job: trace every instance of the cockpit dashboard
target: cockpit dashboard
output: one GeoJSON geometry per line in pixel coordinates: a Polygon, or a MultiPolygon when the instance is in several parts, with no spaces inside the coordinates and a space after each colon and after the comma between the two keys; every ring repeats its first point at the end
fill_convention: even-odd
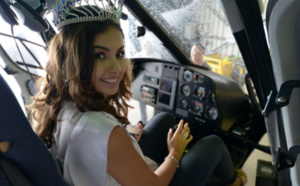
{"type": "Polygon", "coordinates": [[[248,103],[248,99],[238,84],[233,80],[224,76],[215,73],[209,70],[194,66],[189,66],[152,59],[142,59],[137,58],[133,59],[134,67],[134,80],[132,86],[132,98],[144,103],[152,106],[156,109],[162,111],[166,111],[172,114],[177,118],[183,119],[191,124],[214,130],[215,129],[219,129],[227,131],[233,126],[241,114],[242,110],[248,103]]]}

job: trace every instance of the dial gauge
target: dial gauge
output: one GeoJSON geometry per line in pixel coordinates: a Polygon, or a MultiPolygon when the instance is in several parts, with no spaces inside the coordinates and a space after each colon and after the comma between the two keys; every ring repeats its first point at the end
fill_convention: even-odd
{"type": "Polygon", "coordinates": [[[180,101],[180,106],[184,108],[185,108],[189,105],[188,104],[187,100],[184,99],[180,101]]]}
{"type": "Polygon", "coordinates": [[[186,96],[189,96],[191,92],[191,89],[189,85],[183,85],[182,88],[182,94],[186,96]]]}
{"type": "Polygon", "coordinates": [[[207,116],[211,119],[214,120],[216,120],[218,116],[218,111],[216,107],[208,107],[206,111],[207,116]]]}
{"type": "Polygon", "coordinates": [[[192,72],[189,70],[185,70],[187,71],[184,71],[183,75],[183,79],[187,82],[191,82],[193,77],[192,72]]]}

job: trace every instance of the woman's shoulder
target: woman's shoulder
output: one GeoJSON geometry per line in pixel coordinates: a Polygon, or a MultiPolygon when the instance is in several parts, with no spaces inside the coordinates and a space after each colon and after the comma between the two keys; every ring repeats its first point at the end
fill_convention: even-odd
{"type": "Polygon", "coordinates": [[[114,116],[110,114],[105,112],[92,111],[88,111],[83,114],[78,122],[78,127],[82,127],[86,130],[88,129],[96,131],[99,130],[106,130],[104,129],[111,130],[117,126],[122,126],[122,125],[114,116]]]}
{"type": "Polygon", "coordinates": [[[68,146],[71,146],[68,148],[77,148],[84,149],[83,146],[88,145],[86,146],[90,146],[96,142],[100,142],[94,145],[99,146],[107,146],[108,140],[114,128],[118,126],[121,126],[121,124],[114,120],[112,116],[106,113],[99,112],[93,111],[86,111],[88,112],[84,112],[74,128],[70,137],[70,142],[68,146]]]}
{"type": "Polygon", "coordinates": [[[77,109],[76,104],[75,102],[68,101],[64,101],[66,102],[63,102],[61,112],[60,111],[59,117],[62,121],[66,119],[72,121],[72,123],[91,126],[97,127],[106,126],[115,126],[119,125],[122,126],[122,124],[112,115],[106,112],[102,111],[91,111],[81,112],[77,109]]]}

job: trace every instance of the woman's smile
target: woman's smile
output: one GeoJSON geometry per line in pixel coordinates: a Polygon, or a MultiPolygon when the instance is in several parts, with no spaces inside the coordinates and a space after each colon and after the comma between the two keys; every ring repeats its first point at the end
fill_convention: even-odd
{"type": "Polygon", "coordinates": [[[128,68],[128,63],[125,57],[124,44],[123,37],[120,31],[115,28],[111,27],[104,32],[96,35],[94,39],[93,45],[95,56],[94,67],[91,82],[96,91],[100,93],[104,96],[111,96],[116,94],[119,90],[119,85],[124,75],[128,68]]]}
{"type": "Polygon", "coordinates": [[[103,78],[99,80],[101,81],[101,82],[105,84],[105,86],[112,87],[118,86],[119,84],[118,78],[103,78]]]}

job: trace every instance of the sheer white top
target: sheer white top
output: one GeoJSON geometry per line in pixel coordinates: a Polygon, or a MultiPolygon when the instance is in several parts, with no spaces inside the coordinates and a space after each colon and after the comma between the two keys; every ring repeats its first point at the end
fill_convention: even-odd
{"type": "MultiPolygon", "coordinates": [[[[115,117],[105,112],[98,112],[90,111],[83,113],[78,110],[74,102],[64,102],[62,109],[58,115],[59,123],[58,121],[54,133],[54,141],[51,150],[52,153],[65,181],[71,185],[80,185],[87,186],[91,185],[108,186],[118,186],[119,184],[107,172],[107,153],[108,141],[110,134],[114,127],[121,125],[115,117]]],[[[139,153],[143,156],[142,152],[137,142],[131,137],[134,146],[139,153]]]]}

